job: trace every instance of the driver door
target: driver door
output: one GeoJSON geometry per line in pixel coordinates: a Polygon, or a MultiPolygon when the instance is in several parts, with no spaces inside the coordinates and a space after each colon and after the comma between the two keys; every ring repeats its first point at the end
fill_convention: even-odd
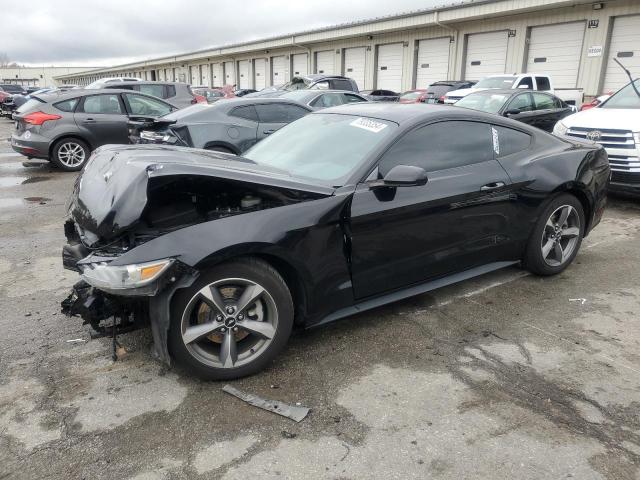
{"type": "Polygon", "coordinates": [[[82,101],[74,113],[74,120],[83,136],[94,149],[104,144],[128,144],[128,119],[119,95],[115,93],[106,93],[87,96],[83,97],[82,101]]]}
{"type": "Polygon", "coordinates": [[[351,205],[352,279],[356,298],[361,299],[417,284],[476,266],[497,261],[509,255],[505,246],[509,243],[508,226],[513,213],[509,194],[511,183],[507,174],[494,157],[491,126],[480,122],[448,121],[420,127],[406,134],[383,155],[378,166],[378,177],[383,178],[395,165],[411,165],[423,168],[428,174],[428,182],[421,186],[371,188],[371,182],[362,183],[357,188],[351,205]]]}

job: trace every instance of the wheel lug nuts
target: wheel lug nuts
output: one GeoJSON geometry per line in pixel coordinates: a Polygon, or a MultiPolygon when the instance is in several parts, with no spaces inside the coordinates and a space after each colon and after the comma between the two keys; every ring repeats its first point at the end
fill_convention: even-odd
{"type": "Polygon", "coordinates": [[[238,327],[234,327],[233,330],[234,332],[238,332],[238,327]]]}
{"type": "Polygon", "coordinates": [[[226,307],[226,312],[229,314],[233,314],[235,312],[235,308],[231,306],[227,306],[229,307],[226,307]]]}
{"type": "Polygon", "coordinates": [[[219,314],[215,316],[215,318],[217,322],[222,322],[223,320],[223,316],[219,314]]]}
{"type": "Polygon", "coordinates": [[[219,330],[223,333],[225,333],[227,329],[224,327],[223,327],[219,330]]]}
{"type": "Polygon", "coordinates": [[[237,315],[237,319],[240,321],[242,321],[244,319],[244,315],[241,313],[237,315]]]}

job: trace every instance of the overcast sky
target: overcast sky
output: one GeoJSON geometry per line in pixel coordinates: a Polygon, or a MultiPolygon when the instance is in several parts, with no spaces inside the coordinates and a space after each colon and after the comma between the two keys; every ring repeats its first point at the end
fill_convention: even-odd
{"type": "Polygon", "coordinates": [[[447,0],[324,0],[314,1],[284,0],[76,0],[30,0],[25,3],[18,1],[1,1],[0,54],[6,53],[12,61],[22,64],[38,65],[42,64],[53,65],[105,66],[275,35],[296,32],[329,25],[424,8],[451,2],[447,0]]]}

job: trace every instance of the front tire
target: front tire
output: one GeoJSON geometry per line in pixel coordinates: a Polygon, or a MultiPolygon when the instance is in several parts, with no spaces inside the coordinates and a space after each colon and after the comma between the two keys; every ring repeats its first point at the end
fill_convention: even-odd
{"type": "Polygon", "coordinates": [[[525,266],[532,272],[536,274],[546,276],[558,274],[564,270],[571,264],[578,252],[584,235],[585,223],[584,210],[581,203],[575,196],[568,194],[561,194],[554,198],[546,207],[538,219],[528,243],[524,260],[525,266]]]}
{"type": "Polygon", "coordinates": [[[169,333],[169,349],[177,364],[208,380],[229,380],[253,374],[261,370],[283,349],[289,338],[293,325],[294,311],[292,298],[286,283],[277,271],[267,263],[257,259],[248,258],[228,262],[214,267],[201,275],[192,286],[179,292],[173,299],[171,322],[169,333]]]}
{"type": "Polygon", "coordinates": [[[63,138],[54,144],[50,161],[59,168],[64,171],[78,171],[82,169],[90,155],[90,150],[88,145],[82,140],[74,138],[63,138]]]}

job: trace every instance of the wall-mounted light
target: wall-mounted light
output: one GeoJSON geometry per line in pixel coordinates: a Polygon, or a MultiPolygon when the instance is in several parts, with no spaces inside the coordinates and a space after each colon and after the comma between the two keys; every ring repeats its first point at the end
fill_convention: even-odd
{"type": "Polygon", "coordinates": [[[405,41],[404,43],[403,41],[403,47],[407,47],[409,46],[409,42],[405,41]]]}
{"type": "Polygon", "coordinates": [[[600,10],[604,8],[604,3],[600,2],[597,2],[592,5],[593,10],[600,10]]]}
{"type": "Polygon", "coordinates": [[[508,37],[516,37],[516,30],[508,30],[508,37]]]}

